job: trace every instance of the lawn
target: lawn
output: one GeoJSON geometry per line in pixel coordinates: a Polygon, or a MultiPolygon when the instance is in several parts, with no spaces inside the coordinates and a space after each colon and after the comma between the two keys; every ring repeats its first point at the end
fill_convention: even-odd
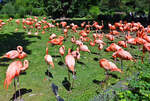
{"type": "MultiPolygon", "coordinates": [[[[20,29],[16,32],[15,30],[17,26],[14,19],[12,24],[5,25],[3,29],[0,32],[0,56],[13,49],[16,49],[16,46],[20,45],[23,46],[24,50],[28,55],[25,59],[29,60],[29,67],[26,72],[20,75],[20,87],[24,101],[56,101],[56,98],[52,91],[51,87],[51,83],[56,84],[59,88],[59,95],[66,101],[87,101],[97,95],[102,91],[106,89],[110,86],[116,84],[119,80],[123,80],[128,76],[132,75],[132,72],[135,72],[137,64],[130,61],[125,61],[123,65],[125,66],[123,75],[117,72],[109,72],[115,76],[110,77],[108,81],[103,85],[97,83],[94,81],[101,81],[105,79],[105,73],[104,69],[99,67],[99,59],[105,58],[113,62],[112,53],[114,52],[105,52],[104,49],[108,46],[105,45],[103,50],[99,51],[97,46],[93,47],[89,46],[89,42],[85,42],[84,44],[88,45],[89,49],[91,50],[91,54],[83,52],[80,52],[82,58],[77,62],[75,66],[77,73],[77,78],[75,81],[74,87],[71,92],[67,91],[64,86],[64,82],[68,82],[68,74],[66,66],[61,64],[62,60],[58,50],[60,46],[53,46],[49,43],[49,54],[53,57],[53,61],[56,68],[50,70],[53,76],[50,81],[46,80],[47,76],[46,73],[48,66],[44,60],[46,44],[49,40],[48,38],[52,33],[56,33],[58,35],[63,35],[61,27],[60,29],[53,28],[48,31],[44,34],[39,33],[38,37],[34,35],[27,35],[27,32],[23,29],[21,25],[17,28],[20,29]],[[56,49],[56,54],[55,52],[56,49]]],[[[10,63],[15,60],[0,59],[0,101],[7,101],[12,98],[14,93],[13,82],[12,82],[7,91],[3,88],[3,84],[5,77],[7,68],[10,63]]],[[[65,57],[67,53],[68,48],[73,48],[74,51],[78,47],[71,44],[70,38],[74,35],[78,38],[78,34],[73,32],[71,29],[68,33],[69,37],[63,43],[66,48],[65,57]]],[[[137,53],[140,55],[142,53],[137,51],[137,46],[133,46],[136,48],[130,51],[133,56],[137,53]]],[[[120,61],[117,61],[116,65],[120,68],[120,61]]],[[[122,37],[113,41],[117,43],[119,39],[120,40],[124,38],[122,37]]],[[[110,44],[108,40],[104,38],[104,42],[110,44]]],[[[92,39],[92,33],[95,33],[91,31],[89,35],[92,39]]],[[[141,62],[139,59],[137,62],[141,62]]],[[[72,77],[70,82],[72,82],[72,77]]],[[[6,21],[6,19],[3,20],[6,21]]]]}

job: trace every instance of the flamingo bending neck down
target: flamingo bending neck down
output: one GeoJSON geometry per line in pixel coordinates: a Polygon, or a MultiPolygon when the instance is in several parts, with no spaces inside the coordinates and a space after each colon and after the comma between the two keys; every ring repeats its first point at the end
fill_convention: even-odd
{"type": "MultiPolygon", "coordinates": [[[[15,91],[16,93],[16,84],[15,80],[17,79],[17,84],[19,88],[19,77],[20,73],[28,68],[29,64],[28,60],[24,60],[23,65],[21,61],[15,61],[11,63],[8,67],[8,68],[6,72],[6,78],[4,82],[4,88],[8,89],[8,87],[11,83],[12,81],[12,79],[14,79],[14,83],[15,91]],[[6,85],[7,87],[5,87],[6,85]]],[[[19,96],[21,97],[20,93],[20,89],[19,92],[19,96]]],[[[15,98],[16,100],[16,95],[15,98]]]]}
{"type": "Polygon", "coordinates": [[[28,55],[24,52],[23,51],[23,47],[21,46],[17,46],[17,50],[12,50],[8,52],[0,58],[16,59],[17,58],[22,59],[28,55]]]}

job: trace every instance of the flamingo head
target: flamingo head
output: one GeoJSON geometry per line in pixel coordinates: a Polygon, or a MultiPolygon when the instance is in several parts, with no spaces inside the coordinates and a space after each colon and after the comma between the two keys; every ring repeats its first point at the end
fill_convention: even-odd
{"type": "Polygon", "coordinates": [[[21,46],[17,46],[17,51],[20,53],[22,53],[23,49],[23,47],[21,46]]]}
{"type": "Polygon", "coordinates": [[[22,71],[26,70],[29,66],[29,61],[28,60],[24,60],[23,65],[24,63],[24,67],[21,68],[22,71]]]}

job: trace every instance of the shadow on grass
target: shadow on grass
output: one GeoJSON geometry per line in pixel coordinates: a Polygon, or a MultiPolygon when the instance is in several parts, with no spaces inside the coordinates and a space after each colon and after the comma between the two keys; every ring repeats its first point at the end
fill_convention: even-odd
{"type": "Polygon", "coordinates": [[[53,77],[52,73],[48,70],[46,70],[45,75],[49,77],[49,78],[53,78],[53,77]]]}
{"type": "Polygon", "coordinates": [[[99,58],[96,57],[92,59],[95,61],[99,61],[99,58]]]}
{"type": "Polygon", "coordinates": [[[4,58],[2,59],[0,59],[0,66],[8,66],[10,64],[2,63],[3,62],[7,62],[11,59],[4,58]]]}
{"type": "Polygon", "coordinates": [[[91,52],[91,54],[100,55],[100,53],[95,52],[91,52]]]}
{"type": "Polygon", "coordinates": [[[85,65],[85,66],[87,65],[83,62],[79,61],[76,62],[81,65],[85,65]]]}
{"type": "Polygon", "coordinates": [[[71,84],[67,79],[67,78],[66,76],[62,82],[63,87],[64,86],[67,91],[71,91],[71,84]]]}
{"type": "Polygon", "coordinates": [[[24,72],[21,72],[20,75],[26,75],[28,73],[24,72]]]}
{"type": "Polygon", "coordinates": [[[108,75],[116,79],[120,79],[121,78],[116,75],[117,74],[109,73],[108,73],[108,75]]]}
{"type": "MultiPolygon", "coordinates": [[[[32,92],[32,89],[21,88],[20,91],[20,96],[24,95],[24,94],[32,92]]],[[[10,101],[14,101],[16,96],[16,100],[19,96],[19,90],[17,90],[13,95],[11,99],[10,97],[10,101]]]]}
{"type": "Polygon", "coordinates": [[[0,66],[8,66],[9,64],[2,63],[2,65],[0,62],[0,66]]]}
{"type": "MultiPolygon", "coordinates": [[[[24,38],[26,38],[25,32],[12,32],[12,34],[4,33],[6,34],[0,34],[0,48],[1,46],[0,51],[0,56],[5,54],[7,52],[11,50],[16,50],[16,48],[19,44],[20,45],[23,47],[23,51],[27,53],[27,54],[31,54],[31,50],[28,50],[26,47],[33,42],[36,42],[34,41],[30,41],[24,38]]],[[[2,61],[1,59],[0,61],[2,61]]]]}
{"type": "Polygon", "coordinates": [[[66,66],[65,65],[61,60],[60,62],[59,60],[58,65],[62,66],[66,66]]]}
{"type": "Polygon", "coordinates": [[[62,56],[58,55],[52,55],[53,58],[60,58],[62,56]]]}
{"type": "Polygon", "coordinates": [[[105,82],[105,80],[101,80],[101,81],[94,79],[93,82],[94,83],[98,85],[104,84],[105,82]]]}
{"type": "Polygon", "coordinates": [[[26,37],[31,38],[36,38],[41,40],[41,36],[29,35],[26,37]]]}

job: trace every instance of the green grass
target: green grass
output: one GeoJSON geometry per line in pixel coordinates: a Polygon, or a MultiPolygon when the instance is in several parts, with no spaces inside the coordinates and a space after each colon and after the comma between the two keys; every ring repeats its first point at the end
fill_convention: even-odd
{"type": "MultiPolygon", "coordinates": [[[[103,50],[99,51],[97,47],[91,47],[88,45],[90,50],[93,52],[97,52],[101,54],[100,55],[90,54],[90,55],[87,53],[81,52],[81,57],[80,62],[84,63],[82,64],[76,63],[75,67],[77,72],[77,78],[75,81],[74,88],[71,93],[69,92],[63,87],[62,82],[64,78],[68,76],[67,67],[58,65],[58,62],[62,61],[60,57],[54,58],[56,57],[53,57],[53,61],[55,65],[55,69],[51,69],[51,73],[52,73],[54,78],[51,79],[50,82],[48,80],[44,80],[46,77],[45,73],[48,67],[44,60],[46,44],[49,40],[48,38],[50,34],[55,33],[58,35],[63,35],[61,29],[58,30],[54,29],[50,30],[43,35],[40,33],[38,37],[33,35],[34,36],[28,36],[26,32],[25,32],[20,25],[19,30],[20,31],[16,32],[14,31],[16,27],[15,23],[11,24],[13,25],[8,25],[4,26],[4,29],[0,31],[0,54],[1,56],[8,51],[16,48],[17,45],[21,45],[24,47],[24,51],[28,53],[28,55],[25,59],[29,60],[30,62],[28,70],[26,70],[26,75],[21,75],[20,78],[20,88],[25,88],[28,90],[32,90],[32,92],[27,93],[22,96],[22,98],[26,101],[56,101],[56,99],[52,91],[51,87],[51,83],[55,83],[59,88],[59,95],[66,101],[87,101],[95,96],[100,92],[118,81],[123,79],[132,74],[132,72],[136,70],[135,65],[137,65],[130,61],[128,61],[124,62],[124,66],[127,70],[121,75],[120,73],[116,72],[111,72],[118,77],[120,77],[120,79],[110,77],[106,85],[105,83],[104,88],[100,85],[93,83],[93,80],[97,80],[99,81],[104,80],[105,76],[105,72],[104,69],[100,68],[99,63],[99,61],[94,61],[94,58],[99,58],[97,59],[104,58],[109,59],[110,61],[114,61],[111,58],[113,52],[104,52],[105,46],[103,50]]],[[[13,82],[11,84],[7,90],[6,91],[3,87],[3,83],[5,78],[5,73],[9,64],[14,60],[9,60],[11,61],[0,61],[0,101],[7,101],[12,97],[14,93],[13,82]]],[[[72,43],[70,42],[70,38],[73,34],[77,37],[78,34],[74,34],[72,31],[69,31],[69,38],[63,43],[66,47],[66,51],[65,56],[67,53],[67,49],[72,47],[72,43]]],[[[50,55],[59,55],[58,50],[58,46],[51,46],[49,43],[49,53],[50,55]],[[58,52],[55,54],[55,48],[58,52]]],[[[121,63],[117,62],[117,65],[120,69],[120,64],[121,63]]],[[[136,52],[136,48],[132,52],[132,53],[136,52]]],[[[105,42],[107,42],[107,39],[104,39],[105,42]]],[[[119,39],[114,40],[117,41],[121,39],[119,39]]],[[[71,81],[72,83],[72,79],[71,77],[71,81]]],[[[75,45],[74,50],[76,47],[75,45]]],[[[91,34],[90,37],[92,37],[91,34]]],[[[89,43],[84,43],[87,44],[89,43]]]]}

